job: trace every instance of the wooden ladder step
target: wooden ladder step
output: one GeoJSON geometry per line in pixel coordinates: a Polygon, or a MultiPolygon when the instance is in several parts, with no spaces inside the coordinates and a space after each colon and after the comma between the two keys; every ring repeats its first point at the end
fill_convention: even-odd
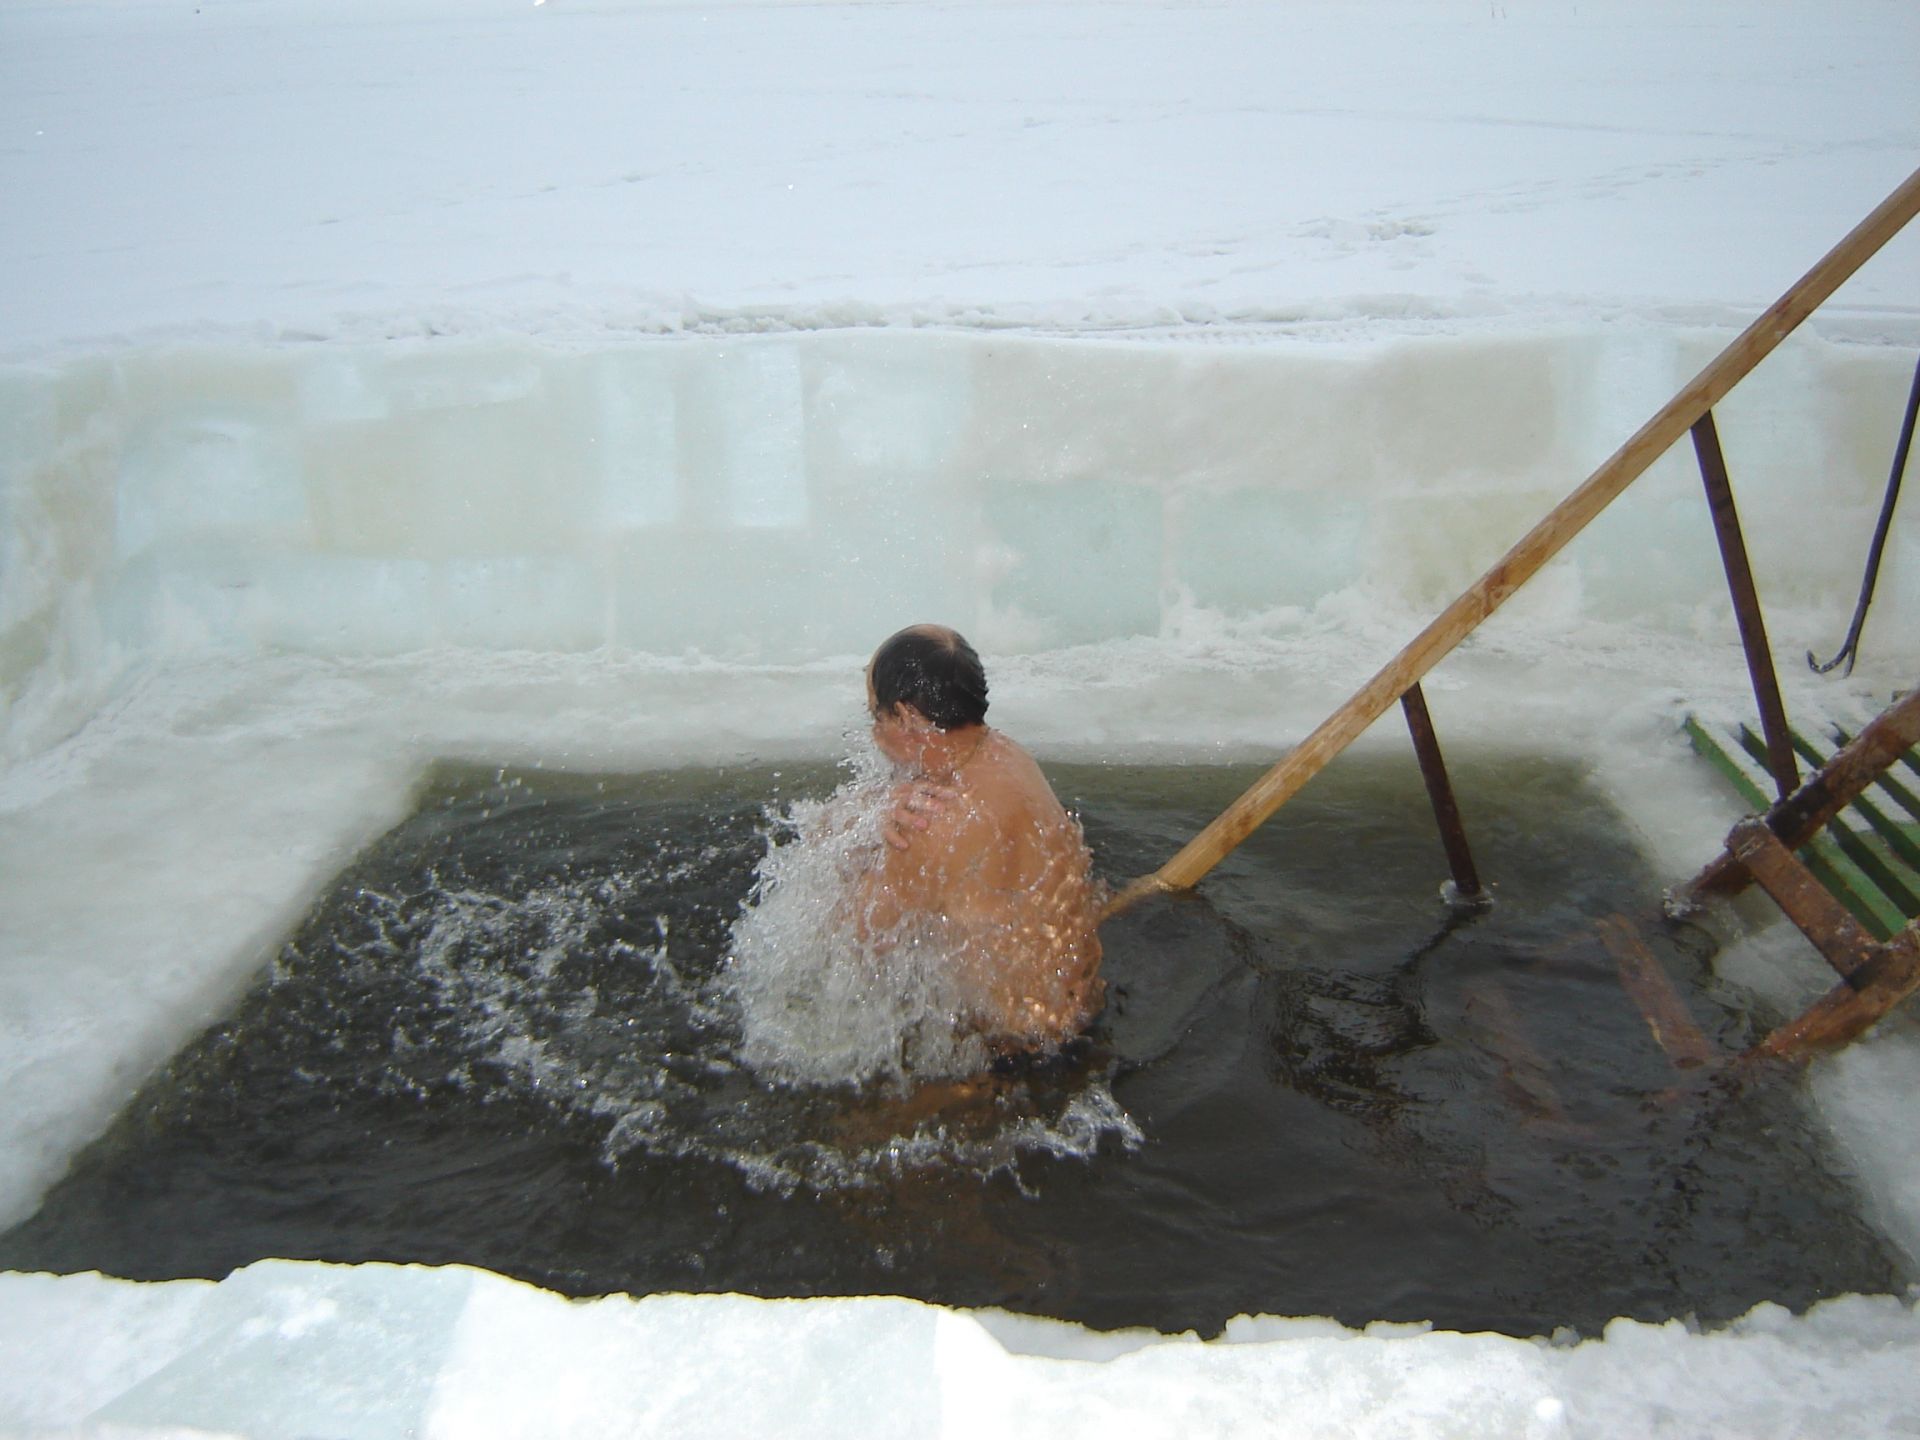
{"type": "Polygon", "coordinates": [[[1687,1069],[1709,1063],[1717,1053],[1713,1044],[1703,1033],[1676,987],[1630,917],[1617,913],[1600,919],[1596,929],[1603,946],[1616,963],[1624,991],[1639,1011],[1652,1037],[1676,1068],[1687,1069]]]}

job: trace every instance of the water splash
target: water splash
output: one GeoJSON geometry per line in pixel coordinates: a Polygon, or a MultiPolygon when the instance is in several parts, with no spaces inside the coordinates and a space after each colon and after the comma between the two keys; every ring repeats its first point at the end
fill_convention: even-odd
{"type": "Polygon", "coordinates": [[[849,886],[878,853],[891,776],[884,760],[870,750],[854,753],[848,779],[826,800],[794,802],[783,814],[769,816],[768,848],[757,869],[753,889],[733,929],[723,989],[740,1014],[742,1058],[759,1073],[780,1082],[833,1085],[884,1081],[902,1089],[917,1081],[962,1077],[982,1070],[990,1058],[983,1043],[960,1024],[965,998],[955,980],[956,968],[931,935],[908,927],[882,947],[861,942],[848,904],[849,886]]]}
{"type": "Polygon", "coordinates": [[[985,1174],[1029,1154],[1092,1156],[1105,1136],[1136,1145],[1140,1135],[1092,1066],[1042,1084],[983,1076],[989,1056],[980,1040],[962,1030],[951,968],[929,943],[899,943],[880,955],[860,945],[843,911],[847,879],[871,858],[889,780],[882,760],[859,756],[831,796],[773,807],[700,801],[669,814],[640,800],[600,824],[619,841],[570,850],[564,863],[539,862],[516,824],[568,835],[581,827],[514,781],[438,809],[435,834],[474,829],[428,864],[394,846],[400,861],[343,886],[278,958],[271,989],[282,1019],[309,1037],[299,1068],[318,1083],[351,1082],[423,1100],[452,1089],[486,1104],[532,1102],[563,1124],[585,1127],[610,1168],[637,1156],[721,1161],[766,1191],[859,1189],[906,1171],[946,1165],[985,1174]]]}

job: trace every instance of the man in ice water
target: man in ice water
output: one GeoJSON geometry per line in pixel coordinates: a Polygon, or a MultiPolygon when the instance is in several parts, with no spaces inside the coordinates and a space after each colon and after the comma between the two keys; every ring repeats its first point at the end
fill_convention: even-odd
{"type": "Polygon", "coordinates": [[[900,774],[882,828],[886,843],[857,883],[856,921],[863,938],[876,945],[894,943],[912,926],[952,957],[973,1024],[1000,1054],[1050,1050],[1082,1030],[1101,1003],[1100,959],[1090,859],[1077,824],[1063,809],[1035,762],[1018,744],[985,724],[987,684],[978,654],[955,630],[920,624],[895,634],[878,649],[867,668],[867,696],[875,743],[900,774]]]}

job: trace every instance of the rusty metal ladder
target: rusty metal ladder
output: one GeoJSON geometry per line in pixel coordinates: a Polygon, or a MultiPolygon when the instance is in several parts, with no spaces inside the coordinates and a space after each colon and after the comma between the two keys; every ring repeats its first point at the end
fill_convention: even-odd
{"type": "Polygon", "coordinates": [[[1916,822],[1920,822],[1920,797],[1886,773],[1898,764],[1920,769],[1913,752],[1920,739],[1920,688],[1897,700],[1821,764],[1808,779],[1765,811],[1733,826],[1723,852],[1675,896],[1683,905],[1733,895],[1755,884],[1767,893],[1841,977],[1840,983],[1795,1019],[1775,1029],[1749,1054],[1793,1057],[1844,1044],[1858,1037],[1920,986],[1920,832],[1872,803],[1865,794],[1874,785],[1916,822]],[[1841,813],[1851,805],[1866,823],[1865,832],[1840,824],[1841,813]]]}

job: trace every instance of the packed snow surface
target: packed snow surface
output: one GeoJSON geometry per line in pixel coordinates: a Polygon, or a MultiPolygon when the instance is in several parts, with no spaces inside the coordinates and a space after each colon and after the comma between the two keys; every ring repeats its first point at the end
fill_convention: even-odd
{"type": "Polygon", "coordinates": [[[1907,1434],[1920,1362],[1920,1326],[1910,1306],[1885,1296],[1837,1298],[1800,1319],[1766,1304],[1717,1334],[1616,1320],[1603,1339],[1573,1345],[1379,1325],[1358,1332],[1318,1319],[1242,1319],[1211,1344],[1130,1331],[1102,1334],[998,1312],[959,1313],[905,1300],[771,1301],[719,1296],[614,1297],[577,1303],[469,1268],[338,1267],[265,1261],[223,1280],[142,1287],[95,1276],[10,1278],[0,1329],[13,1369],[49,1376],[12,1412],[15,1423],[55,1427],[87,1414],[93,1433],[450,1439],[528,1435],[729,1437],[766,1429],[791,1437],[926,1434],[1335,1437],[1721,1435],[1907,1434]]]}
{"type": "MultiPolygon", "coordinates": [[[[1288,3],[621,4],[517,0],[16,0],[0,16],[0,169],[9,199],[0,238],[0,345],[26,347],[227,328],[292,339],[507,326],[560,332],[879,323],[1100,327],[1338,321],[1357,331],[1426,316],[1602,314],[1655,303],[1757,310],[1913,169],[1920,20],[1906,0],[1683,0],[1292,0],[1288,3]]],[[[1914,312],[1912,241],[1847,288],[1843,308],[1914,312]]]]}
{"type": "MultiPolygon", "coordinates": [[[[1906,0],[1585,0],[625,5],[564,0],[18,0],[0,12],[0,1223],[18,1220],[150,1071],[227,1004],[346,857],[405,813],[411,782],[436,755],[604,769],[832,753],[858,717],[861,657],[900,622],[947,619],[988,652],[997,721],[1047,755],[1252,759],[1293,744],[1920,163],[1920,12],[1906,0]]],[[[260,1263],[218,1284],[0,1276],[0,1427],[93,1433],[524,1434],[818,1432],[1551,1436],[1897,1434],[1920,1407],[1920,1321],[1904,1298],[1843,1297],[1799,1318],[1765,1306],[1721,1334],[1621,1322],[1582,1345],[1251,1319],[1208,1345],[876,1300],[771,1302],[720,1296],[566,1301],[475,1271],[260,1263]]],[[[1447,742],[1579,754],[1676,879],[1710,855],[1738,810],[1676,738],[1686,707],[1733,715],[1750,704],[1688,456],[1671,456],[1426,686],[1447,742]]],[[[1920,233],[1909,229],[1720,411],[1793,711],[1857,719],[1920,674],[1920,527],[1904,508],[1854,679],[1815,681],[1796,657],[1843,634],[1920,335],[1920,233]]],[[[1909,1255],[1920,1254],[1920,1162],[1903,1105],[1920,1079],[1920,1042],[1904,1022],[1814,1071],[1810,1092],[1869,1188],[1862,1202],[1909,1255]]],[[[1730,951],[1728,973],[1789,1002],[1821,977],[1779,926],[1730,951]]]]}

